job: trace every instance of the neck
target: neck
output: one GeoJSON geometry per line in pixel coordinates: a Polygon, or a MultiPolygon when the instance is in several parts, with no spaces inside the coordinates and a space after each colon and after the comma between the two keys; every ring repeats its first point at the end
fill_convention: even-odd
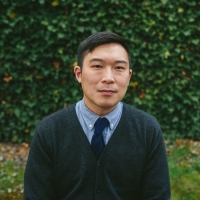
{"type": "Polygon", "coordinates": [[[115,109],[116,105],[111,107],[102,107],[104,106],[101,107],[93,105],[93,106],[88,105],[88,104],[84,99],[84,103],[87,108],[94,113],[99,116],[104,116],[111,112],[111,111],[115,109]]]}

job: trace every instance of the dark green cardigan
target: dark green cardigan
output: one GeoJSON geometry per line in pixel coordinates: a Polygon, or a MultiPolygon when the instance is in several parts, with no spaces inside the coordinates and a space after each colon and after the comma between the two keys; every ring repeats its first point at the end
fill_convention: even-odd
{"type": "Polygon", "coordinates": [[[39,123],[32,141],[28,160],[25,172],[24,189],[24,199],[36,200],[95,200],[137,200],[144,199],[165,200],[170,199],[170,189],[168,169],[166,153],[161,130],[159,125],[156,119],[144,112],[125,104],[124,103],[122,116],[118,125],[111,138],[105,148],[98,162],[90,147],[90,145],[76,115],[75,105],[70,106],[55,113],[46,118],[39,123]]]}

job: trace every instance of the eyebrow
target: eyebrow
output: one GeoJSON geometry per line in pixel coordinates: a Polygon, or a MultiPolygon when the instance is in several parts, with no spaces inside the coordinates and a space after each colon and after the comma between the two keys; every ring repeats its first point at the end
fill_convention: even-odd
{"type": "MultiPolygon", "coordinates": [[[[104,62],[105,62],[103,59],[99,58],[92,58],[89,62],[97,61],[104,62]]],[[[113,62],[117,63],[120,63],[129,64],[124,60],[117,60],[113,62]]]]}

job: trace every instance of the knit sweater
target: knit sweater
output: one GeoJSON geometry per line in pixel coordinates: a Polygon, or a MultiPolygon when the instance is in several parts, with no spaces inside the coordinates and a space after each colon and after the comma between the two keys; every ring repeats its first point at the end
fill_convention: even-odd
{"type": "Polygon", "coordinates": [[[121,119],[112,136],[105,148],[99,160],[96,160],[85,134],[78,120],[75,110],[75,105],[70,106],[55,113],[42,120],[37,127],[35,134],[31,143],[30,151],[26,167],[24,181],[24,200],[109,200],[166,200],[170,199],[170,189],[168,167],[165,148],[160,127],[156,119],[150,115],[124,103],[121,119]]]}

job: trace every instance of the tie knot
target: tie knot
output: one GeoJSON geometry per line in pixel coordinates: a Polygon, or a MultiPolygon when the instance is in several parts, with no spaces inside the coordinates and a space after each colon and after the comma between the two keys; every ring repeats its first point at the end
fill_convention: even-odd
{"type": "Polygon", "coordinates": [[[95,134],[102,134],[102,133],[105,128],[109,123],[109,121],[105,118],[100,118],[96,121],[95,126],[95,134]]]}

